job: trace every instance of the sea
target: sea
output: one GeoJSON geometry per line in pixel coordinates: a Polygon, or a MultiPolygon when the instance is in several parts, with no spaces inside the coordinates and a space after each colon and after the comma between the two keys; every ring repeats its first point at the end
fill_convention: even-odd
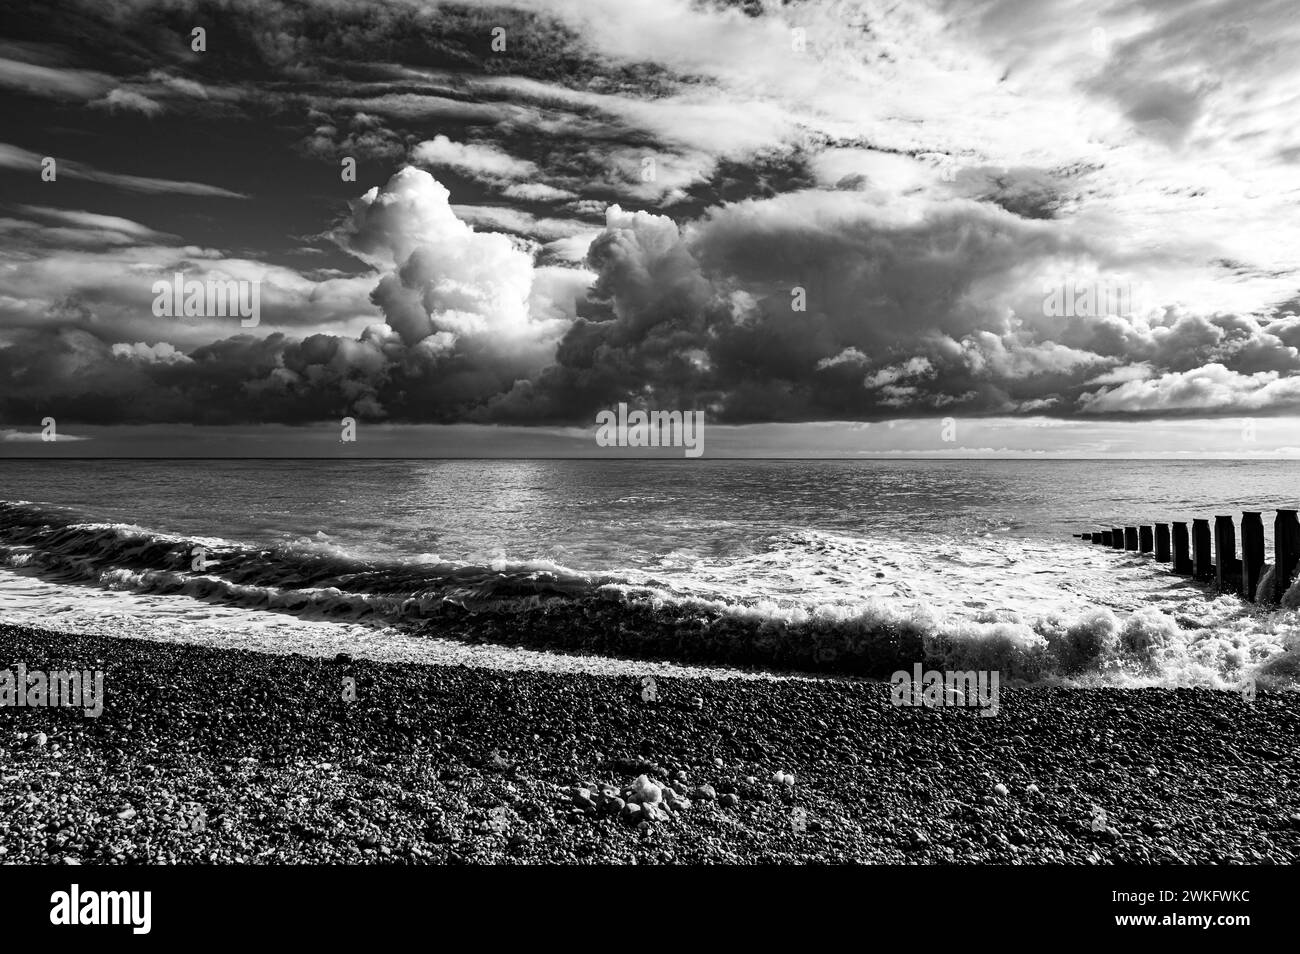
{"type": "Polygon", "coordinates": [[[0,460],[0,622],[264,651],[513,668],[774,678],[881,678],[919,662],[937,668],[999,670],[1006,684],[1241,687],[1247,680],[1294,688],[1300,668],[1300,587],[1288,592],[1281,605],[1257,605],[1180,577],[1150,555],[1098,546],[1074,535],[1112,527],[1263,510],[1271,562],[1273,510],[1300,504],[1294,464],[1283,461],[963,460],[6,460],[0,460]]]}

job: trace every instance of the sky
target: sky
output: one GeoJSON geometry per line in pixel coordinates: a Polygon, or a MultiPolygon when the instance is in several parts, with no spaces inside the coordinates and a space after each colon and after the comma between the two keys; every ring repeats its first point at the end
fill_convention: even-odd
{"type": "Polygon", "coordinates": [[[1300,102],[1299,20],[1288,2],[1076,2],[1069,0],[736,3],[671,0],[514,0],[510,5],[383,0],[11,2],[0,42],[0,222],[0,455],[594,456],[630,450],[596,446],[596,414],[617,406],[704,413],[707,456],[1296,456],[1300,447],[1300,102]],[[157,284],[178,276],[203,288],[234,281],[257,312],[159,310],[157,284]],[[343,419],[355,421],[355,442],[339,441],[343,419]]]}

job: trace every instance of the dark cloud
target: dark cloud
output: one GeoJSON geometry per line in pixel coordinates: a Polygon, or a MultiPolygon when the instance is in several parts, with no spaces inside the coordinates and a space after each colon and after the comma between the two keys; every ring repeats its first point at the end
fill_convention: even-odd
{"type": "Polygon", "coordinates": [[[1016,215],[1033,219],[1055,219],[1071,199],[1068,189],[1058,177],[1047,171],[1031,168],[1003,168],[976,167],[959,169],[955,177],[954,191],[982,201],[990,202],[1016,215]]]}
{"type": "Polygon", "coordinates": [[[658,407],[704,408],[719,422],[873,419],[943,414],[1269,413],[1296,409],[1300,394],[1286,380],[1300,370],[1300,324],[1292,314],[1204,316],[1168,309],[1148,323],[1114,315],[1091,317],[1020,316],[1000,301],[1026,264],[1090,252],[1086,245],[1051,223],[1030,221],[980,203],[943,207],[901,224],[864,195],[814,191],[722,206],[683,230],[668,217],[614,208],[587,256],[594,283],[564,286],[504,237],[471,232],[446,209],[446,193],[427,175],[411,168],[361,200],[340,240],[383,267],[372,298],[388,320],[355,339],[336,335],[232,337],[182,353],[165,345],[109,345],[87,329],[24,333],[0,350],[0,374],[15,383],[0,399],[0,414],[10,423],[52,414],[90,421],[303,422],[351,414],[365,419],[420,422],[587,423],[598,409],[626,399],[658,407]]]}
{"type": "MultiPolygon", "coordinates": [[[[1267,315],[1224,313],[1187,302],[1138,313],[1050,314],[1040,296],[1044,275],[1095,277],[1147,264],[1101,215],[1075,216],[1109,154],[1086,149],[1077,163],[1036,143],[1016,163],[973,148],[882,101],[877,122],[837,122],[835,90],[822,101],[829,129],[800,131],[796,93],[816,88],[805,71],[779,90],[719,94],[736,53],[715,76],[695,76],[670,54],[658,62],[599,49],[568,12],[466,4],[185,0],[109,3],[12,4],[0,53],[13,146],[0,147],[0,175],[25,201],[0,211],[0,423],[32,422],[47,414],[90,422],[295,423],[341,417],[418,422],[584,423],[618,400],[705,410],[717,421],[869,420],[923,415],[1271,413],[1295,409],[1300,325],[1294,301],[1267,315]],[[256,333],[213,322],[160,324],[149,311],[152,280],[170,270],[263,279],[265,318],[256,333]],[[31,199],[34,166],[48,153],[66,158],[66,182],[31,199]],[[817,165],[833,149],[861,152],[858,166],[817,165]],[[189,50],[189,30],[207,28],[208,55],[189,50]],[[340,179],[340,158],[358,159],[357,182],[340,179]],[[506,30],[507,56],[490,48],[496,27],[506,30]]],[[[1150,137],[1176,147],[1193,137],[1217,92],[1270,45],[1255,33],[1203,36],[1204,11],[1158,17],[1101,56],[1083,91],[1150,137]],[[1182,72],[1183,60],[1216,68],[1182,72]]],[[[1059,43],[1075,4],[1056,2],[1063,21],[1025,23],[1027,5],[1015,0],[978,4],[972,18],[1002,35],[1012,64],[1059,43]]],[[[1286,278],[1287,272],[1251,263],[1253,248],[1212,249],[1210,235],[1196,267],[1236,280],[1286,278]]],[[[783,6],[746,0],[691,8],[733,8],[719,24],[782,36],[783,6]]],[[[1152,189],[1170,201],[1215,201],[1214,186],[1171,178],[1152,189]]],[[[873,32],[857,20],[818,53],[863,52],[851,44],[873,32]]],[[[947,92],[936,83],[907,103],[918,111],[947,92]]],[[[869,48],[876,66],[907,51],[869,48]]]]}

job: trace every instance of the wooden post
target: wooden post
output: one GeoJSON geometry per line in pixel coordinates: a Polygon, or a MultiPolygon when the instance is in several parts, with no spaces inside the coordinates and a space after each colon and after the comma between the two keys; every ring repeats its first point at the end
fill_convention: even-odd
{"type": "Polygon", "coordinates": [[[1202,518],[1195,518],[1192,525],[1193,578],[1199,580],[1206,581],[1214,577],[1214,569],[1211,559],[1211,534],[1208,519],[1202,518]]]}
{"type": "Polygon", "coordinates": [[[1095,544],[1100,544],[1109,545],[1110,543],[1108,531],[1095,531],[1092,536],[1092,539],[1095,544]]]}
{"type": "Polygon", "coordinates": [[[1136,551],[1138,548],[1138,529],[1134,526],[1128,526],[1124,528],[1124,549],[1136,551]]]}
{"type": "Polygon", "coordinates": [[[1293,509],[1278,510],[1275,520],[1275,530],[1274,599],[1279,602],[1289,586],[1298,561],[1300,561],[1300,523],[1297,519],[1297,511],[1293,509]]]}
{"type": "Polygon", "coordinates": [[[1170,544],[1170,531],[1169,524],[1165,523],[1159,523],[1155,525],[1155,557],[1157,561],[1164,562],[1169,562],[1171,557],[1170,544]]]}
{"type": "Polygon", "coordinates": [[[1191,575],[1193,567],[1190,554],[1188,527],[1186,522],[1172,522],[1173,555],[1173,569],[1176,574],[1191,575]]]}
{"type": "Polygon", "coordinates": [[[1139,551],[1143,553],[1151,553],[1154,548],[1152,527],[1148,525],[1139,526],[1139,551]]]}
{"type": "Polygon", "coordinates": [[[1241,583],[1236,551],[1235,530],[1232,517],[1228,515],[1215,515],[1214,529],[1215,583],[1220,591],[1239,592],[1241,583]]]}
{"type": "Polygon", "coordinates": [[[1244,599],[1254,602],[1265,559],[1265,541],[1261,512],[1243,512],[1241,525],[1242,541],[1242,587],[1244,599]]]}
{"type": "Polygon", "coordinates": [[[1106,530],[1101,532],[1102,543],[1107,546],[1113,546],[1112,531],[1106,530]]]}
{"type": "Polygon", "coordinates": [[[1124,545],[1124,529],[1116,527],[1111,530],[1111,543],[1113,548],[1118,549],[1122,549],[1124,545]]]}

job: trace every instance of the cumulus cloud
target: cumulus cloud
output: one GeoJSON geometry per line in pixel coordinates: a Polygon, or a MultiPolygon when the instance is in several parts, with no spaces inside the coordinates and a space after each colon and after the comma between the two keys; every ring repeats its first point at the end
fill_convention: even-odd
{"type": "Polygon", "coordinates": [[[390,325],[409,346],[436,335],[451,336],[443,339],[470,347],[491,340],[504,347],[536,353],[556,331],[548,322],[535,322],[528,305],[533,279],[533,264],[529,252],[513,239],[500,233],[478,232],[455,215],[448,190],[425,171],[408,166],[393,176],[383,188],[375,187],[353,204],[351,221],[338,233],[344,245],[372,263],[391,263],[396,268],[384,276],[372,296],[390,325]]]}
{"type": "Polygon", "coordinates": [[[372,267],[369,300],[382,320],[356,337],[324,333],[304,337],[238,335],[185,351],[131,337],[105,344],[91,320],[78,331],[27,334],[0,351],[0,364],[19,384],[0,405],[29,415],[52,401],[101,420],[130,406],[134,415],[229,422],[247,419],[304,420],[346,413],[388,420],[574,423],[617,401],[633,399],[664,408],[703,409],[720,422],[877,419],[942,413],[1122,416],[1130,414],[1267,413],[1299,407],[1300,323],[1289,311],[1269,315],[1197,314],[1171,306],[1144,316],[1048,316],[1039,297],[1024,300],[1025,277],[1052,271],[1062,259],[1100,259],[1106,255],[1052,220],[1035,220],[975,201],[898,208],[865,193],[806,192],[729,204],[684,227],[663,215],[611,206],[581,268],[539,264],[537,246],[501,233],[479,231],[458,216],[447,189],[424,170],[407,167],[356,200],[334,239],[372,267]]]}

